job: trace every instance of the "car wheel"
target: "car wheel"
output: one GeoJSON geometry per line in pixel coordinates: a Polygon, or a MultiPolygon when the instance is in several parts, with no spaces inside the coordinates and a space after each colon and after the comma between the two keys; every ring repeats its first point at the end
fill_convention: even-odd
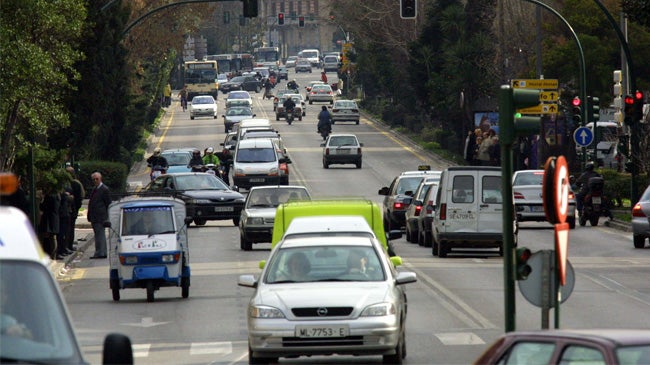
{"type": "Polygon", "coordinates": [[[196,218],[195,217],[194,222],[197,226],[202,226],[206,224],[207,220],[202,218],[196,218]]]}
{"type": "Polygon", "coordinates": [[[405,331],[403,330],[400,335],[400,338],[396,346],[395,350],[395,354],[389,355],[384,355],[382,361],[385,364],[394,364],[401,365],[406,355],[405,351],[405,331]]]}
{"type": "Polygon", "coordinates": [[[312,105],[313,103],[313,101],[311,100],[309,100],[309,104],[312,105]]]}
{"type": "Polygon", "coordinates": [[[276,121],[279,121],[280,119],[279,115],[277,113],[276,115],[276,121]]]}
{"type": "Polygon", "coordinates": [[[258,93],[261,91],[261,88],[258,86],[255,87],[255,92],[258,93]]]}
{"type": "Polygon", "coordinates": [[[359,169],[362,167],[362,162],[361,160],[356,163],[356,168],[359,169]]]}
{"type": "Polygon", "coordinates": [[[445,242],[440,242],[439,241],[437,249],[438,248],[437,253],[438,251],[438,257],[443,258],[447,257],[448,249],[445,242]]]}
{"type": "Polygon", "coordinates": [[[360,123],[358,119],[356,122],[356,125],[360,125],[358,124],[360,123]]]}
{"type": "Polygon", "coordinates": [[[328,169],[329,167],[329,165],[325,159],[323,159],[323,168],[328,169]]]}
{"type": "Polygon", "coordinates": [[[249,346],[249,364],[264,364],[277,363],[278,359],[278,358],[257,357],[253,356],[253,353],[249,346]]]}
{"type": "Polygon", "coordinates": [[[425,231],[424,234],[424,247],[431,247],[433,242],[432,233],[430,232],[425,231]]]}
{"type": "Polygon", "coordinates": [[[120,299],[120,294],[119,289],[120,291],[119,284],[119,279],[110,279],[111,283],[110,285],[112,292],[112,297],[114,301],[119,301],[120,299]]]}
{"type": "Polygon", "coordinates": [[[599,221],[599,216],[597,215],[593,215],[595,216],[590,217],[589,221],[591,226],[593,226],[594,227],[598,225],[599,221]]]}
{"type": "Polygon", "coordinates": [[[237,218],[233,218],[233,222],[234,226],[238,226],[240,222],[240,217],[235,217],[237,218]]]}
{"type": "Polygon", "coordinates": [[[299,119],[297,120],[302,121],[302,115],[297,118],[299,119]]]}
{"type": "Polygon", "coordinates": [[[434,240],[432,242],[432,254],[434,257],[437,256],[438,252],[438,245],[434,238],[434,240]]]}
{"type": "Polygon", "coordinates": [[[225,134],[229,133],[229,129],[227,128],[225,128],[225,134]]]}
{"type": "Polygon", "coordinates": [[[634,235],[633,237],[634,247],[638,249],[644,248],[645,244],[646,237],[642,235],[634,235]]]}
{"type": "Polygon", "coordinates": [[[252,242],[248,241],[243,235],[240,235],[240,246],[241,250],[247,251],[251,251],[252,249],[252,242]]]}
{"type": "Polygon", "coordinates": [[[333,105],[333,100],[331,100],[330,103],[330,105],[333,105]]]}
{"type": "Polygon", "coordinates": [[[190,119],[193,120],[196,118],[194,116],[190,116],[190,119]]]}
{"type": "Polygon", "coordinates": [[[579,218],[579,225],[582,226],[586,226],[587,220],[586,216],[583,214],[581,214],[579,218]]]}
{"type": "Polygon", "coordinates": [[[182,277],[181,280],[181,284],[182,298],[188,298],[189,296],[190,278],[188,277],[182,277]]]}
{"type": "Polygon", "coordinates": [[[406,225],[406,233],[405,238],[407,242],[413,242],[412,238],[412,234],[410,229],[408,223],[406,225]]]}
{"type": "Polygon", "coordinates": [[[335,123],[334,119],[333,121],[332,119],[331,124],[334,125],[335,123]]]}
{"type": "Polygon", "coordinates": [[[571,229],[575,229],[576,226],[575,217],[570,217],[572,218],[567,218],[567,223],[569,224],[569,228],[571,229]]]}
{"type": "Polygon", "coordinates": [[[422,230],[418,227],[418,237],[417,242],[419,246],[424,246],[424,239],[422,230]]]}

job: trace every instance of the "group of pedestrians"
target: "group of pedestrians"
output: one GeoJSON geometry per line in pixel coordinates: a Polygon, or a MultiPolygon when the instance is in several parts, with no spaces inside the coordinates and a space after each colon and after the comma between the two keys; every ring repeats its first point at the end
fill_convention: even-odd
{"type": "Polygon", "coordinates": [[[473,131],[469,131],[466,137],[465,142],[464,156],[466,161],[471,165],[480,166],[500,166],[500,160],[501,160],[499,139],[494,129],[489,129],[485,131],[480,128],[477,128],[473,131]]]}

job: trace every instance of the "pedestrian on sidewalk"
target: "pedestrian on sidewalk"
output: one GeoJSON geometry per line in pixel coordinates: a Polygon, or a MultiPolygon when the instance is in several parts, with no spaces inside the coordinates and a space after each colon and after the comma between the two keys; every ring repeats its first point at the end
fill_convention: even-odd
{"type": "Polygon", "coordinates": [[[91,178],[95,187],[93,189],[91,193],[88,205],[88,220],[92,225],[95,238],[95,254],[90,259],[99,259],[107,257],[107,246],[104,222],[108,220],[108,208],[111,202],[111,198],[109,189],[102,181],[102,176],[100,172],[94,172],[91,176],[91,178]]]}
{"type": "Polygon", "coordinates": [[[60,195],[53,186],[49,186],[44,189],[42,200],[39,205],[41,216],[38,226],[38,231],[43,249],[53,260],[57,259],[57,236],[59,232],[60,224],[59,220],[60,200],[60,195]]]}
{"type": "Polygon", "coordinates": [[[70,208],[70,220],[67,247],[68,250],[73,250],[76,248],[74,246],[76,242],[75,237],[75,233],[76,221],[78,217],[79,211],[82,205],[83,200],[85,196],[85,191],[83,185],[76,177],[76,173],[73,167],[69,166],[66,169],[71,176],[72,180],[70,184],[71,189],[71,193],[73,197],[73,201],[70,208]]]}

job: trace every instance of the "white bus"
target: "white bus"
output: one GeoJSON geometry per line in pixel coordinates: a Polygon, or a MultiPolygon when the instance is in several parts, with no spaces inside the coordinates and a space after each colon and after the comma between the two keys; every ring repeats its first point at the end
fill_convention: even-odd
{"type": "Polygon", "coordinates": [[[218,69],[217,61],[213,60],[195,61],[186,61],[184,64],[184,83],[187,87],[188,95],[188,101],[191,101],[194,96],[199,95],[212,95],[216,100],[218,96],[218,83],[217,79],[218,69]]]}

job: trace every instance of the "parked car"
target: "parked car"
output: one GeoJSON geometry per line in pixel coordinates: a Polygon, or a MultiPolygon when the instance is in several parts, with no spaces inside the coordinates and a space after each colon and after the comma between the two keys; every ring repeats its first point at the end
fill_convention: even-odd
{"type": "Polygon", "coordinates": [[[290,68],[295,67],[297,62],[298,58],[297,56],[289,56],[286,61],[285,63],[285,67],[290,68]]]}
{"type": "Polygon", "coordinates": [[[208,95],[199,95],[192,98],[191,103],[189,107],[190,115],[190,119],[195,119],[195,117],[200,117],[204,116],[211,117],[215,119],[217,118],[217,114],[218,108],[215,100],[212,96],[208,95]]]}
{"type": "Polygon", "coordinates": [[[287,100],[290,96],[296,105],[293,114],[295,119],[302,121],[303,111],[303,107],[304,103],[302,102],[302,98],[297,94],[284,94],[279,100],[275,111],[276,113],[276,121],[279,121],[281,117],[287,119],[287,114],[284,107],[283,103],[287,100]]]}
{"type": "Polygon", "coordinates": [[[245,204],[241,214],[239,229],[240,229],[240,248],[249,252],[252,248],[253,243],[267,242],[271,243],[275,213],[277,206],[291,200],[310,200],[311,197],[307,189],[303,186],[258,186],[252,187],[247,195],[245,204]]]}
{"type": "Polygon", "coordinates": [[[322,236],[316,235],[288,238],[278,243],[272,251],[258,280],[254,275],[240,275],[238,285],[256,289],[247,307],[249,363],[277,363],[279,357],[290,357],[337,354],[342,355],[382,355],[384,363],[401,364],[406,355],[406,331],[407,299],[403,285],[417,281],[415,272],[396,271],[393,267],[401,264],[401,257],[390,257],[376,238],[362,236],[322,236]]]}
{"type": "Polygon", "coordinates": [[[360,116],[359,109],[355,101],[351,100],[336,100],[331,108],[330,112],[331,116],[332,124],[338,122],[347,121],[351,121],[358,125],[360,121],[360,116]]]}
{"type": "Polygon", "coordinates": [[[554,330],[522,331],[509,332],[502,335],[481,354],[474,364],[478,365],[487,364],[501,364],[505,365],[518,364],[624,364],[636,365],[650,364],[650,331],[642,329],[558,329],[554,330]]]}
{"type": "Polygon", "coordinates": [[[261,92],[262,86],[262,82],[253,76],[236,76],[231,79],[227,82],[223,83],[220,88],[223,93],[227,93],[234,90],[238,90],[253,91],[257,93],[261,92]]]}
{"type": "Polygon", "coordinates": [[[309,98],[309,104],[312,104],[314,102],[329,102],[330,104],[334,104],[334,93],[330,85],[324,84],[317,84],[312,87],[308,94],[309,98]]]}
{"type": "Polygon", "coordinates": [[[305,72],[312,73],[312,66],[310,62],[308,60],[304,59],[298,59],[297,63],[296,61],[295,72],[297,73],[301,72],[305,72]]]}
{"type": "Polygon", "coordinates": [[[188,165],[192,157],[192,153],[196,148],[192,147],[188,148],[168,149],[161,152],[161,156],[166,158],[168,165],[167,173],[186,172],[190,172],[191,169],[188,165]]]}
{"type": "Polygon", "coordinates": [[[438,183],[439,177],[434,178],[430,177],[425,177],[420,183],[414,193],[410,204],[405,214],[406,240],[412,243],[418,243],[419,229],[419,217],[423,214],[424,208],[423,200],[430,188],[438,183]]]}
{"type": "Polygon", "coordinates": [[[405,225],[405,214],[410,204],[412,196],[420,183],[427,175],[440,176],[441,172],[428,169],[428,166],[422,165],[422,170],[412,171],[406,171],[394,178],[389,187],[382,187],[378,192],[379,195],[384,195],[383,206],[384,218],[384,226],[387,231],[399,229],[405,225]]]}
{"type": "Polygon", "coordinates": [[[320,144],[323,148],[322,157],[323,168],[329,168],[330,165],[335,164],[355,164],[357,169],[362,167],[362,149],[363,145],[354,134],[330,134],[324,143],[320,144]]]}
{"type": "Polygon", "coordinates": [[[637,203],[632,207],[632,218],[633,242],[635,248],[645,248],[646,239],[650,237],[650,186],[648,186],[637,203]]]}
{"type": "MultiPolygon", "coordinates": [[[[438,185],[439,182],[434,183],[425,195],[422,201],[423,207],[417,221],[418,231],[418,239],[417,241],[418,245],[426,247],[431,247],[433,238],[431,228],[432,230],[433,215],[435,207],[435,199],[437,195],[438,185]]],[[[418,204],[417,200],[414,204],[418,204]]]]}
{"type": "MultiPolygon", "coordinates": [[[[542,192],[542,186],[544,174],[544,169],[537,170],[521,170],[513,172],[513,194],[516,216],[519,223],[527,221],[546,221],[546,217],[543,205],[542,192]]],[[[571,229],[575,228],[576,222],[576,203],[573,191],[569,191],[569,195],[567,217],[567,222],[571,229]]]]}
{"type": "Polygon", "coordinates": [[[227,98],[225,102],[226,108],[228,109],[235,106],[243,106],[251,108],[253,104],[251,95],[246,91],[232,91],[228,93],[227,98]]]}
{"type": "Polygon", "coordinates": [[[253,118],[257,115],[253,113],[251,108],[247,106],[232,106],[226,109],[226,114],[222,115],[224,119],[224,124],[225,134],[232,130],[233,125],[239,123],[241,120],[253,118]]]}
{"type": "Polygon", "coordinates": [[[238,226],[241,212],[245,199],[243,195],[236,191],[231,190],[221,179],[210,173],[178,173],[161,175],[144,188],[145,195],[171,195],[184,201],[187,209],[186,216],[194,218],[195,225],[205,225],[208,220],[233,220],[234,225],[238,226]]]}

